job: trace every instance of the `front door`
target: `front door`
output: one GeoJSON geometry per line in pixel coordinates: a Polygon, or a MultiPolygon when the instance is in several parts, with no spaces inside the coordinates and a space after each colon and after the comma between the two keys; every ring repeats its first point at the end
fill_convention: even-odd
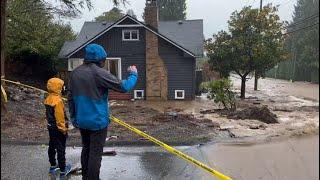
{"type": "MultiPolygon", "coordinates": [[[[111,58],[107,58],[106,63],[104,68],[108,70],[112,74],[120,80],[122,79],[121,66],[121,58],[115,58],[109,57],[111,58]]],[[[128,100],[132,99],[132,94],[130,93],[122,93],[111,90],[110,89],[108,99],[111,100],[128,100]]]]}
{"type": "Polygon", "coordinates": [[[120,80],[122,79],[121,66],[121,58],[107,58],[105,66],[105,70],[106,69],[112,74],[118,78],[120,80]]]}

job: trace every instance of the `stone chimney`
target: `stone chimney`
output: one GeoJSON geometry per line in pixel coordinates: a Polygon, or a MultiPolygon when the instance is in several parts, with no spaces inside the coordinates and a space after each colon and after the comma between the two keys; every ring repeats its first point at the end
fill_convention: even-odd
{"type": "Polygon", "coordinates": [[[145,23],[152,27],[152,28],[157,29],[158,29],[158,22],[159,18],[158,17],[158,13],[157,0],[146,0],[145,15],[145,23]]]}
{"type": "MultiPolygon", "coordinates": [[[[167,70],[163,60],[162,59],[159,54],[159,47],[158,36],[146,29],[146,100],[167,100],[168,83],[167,82],[167,70]]],[[[158,27],[158,15],[157,0],[146,0],[145,15],[145,23],[154,30],[157,31],[158,27]]]]}

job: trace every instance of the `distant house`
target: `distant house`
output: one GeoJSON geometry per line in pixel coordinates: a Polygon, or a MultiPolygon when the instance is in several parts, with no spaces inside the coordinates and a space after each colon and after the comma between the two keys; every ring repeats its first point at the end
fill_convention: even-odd
{"type": "Polygon", "coordinates": [[[145,10],[145,23],[127,15],[115,22],[85,22],[76,40],[65,42],[59,54],[59,58],[68,62],[68,71],[71,71],[82,63],[84,56],[84,47],[90,43],[96,43],[102,45],[106,50],[108,54],[107,62],[105,68],[120,79],[127,76],[126,68],[130,65],[136,65],[138,69],[139,75],[138,83],[133,92],[126,94],[110,92],[110,99],[130,99],[163,100],[193,100],[195,97],[195,85],[196,57],[203,57],[203,20],[164,21],[158,21],[158,12],[156,0],[147,0],[145,10]]]}

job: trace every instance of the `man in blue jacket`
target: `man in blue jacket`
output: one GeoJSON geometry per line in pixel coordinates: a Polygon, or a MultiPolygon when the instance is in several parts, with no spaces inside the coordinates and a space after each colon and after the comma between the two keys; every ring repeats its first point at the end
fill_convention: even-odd
{"type": "Polygon", "coordinates": [[[99,178],[101,162],[102,158],[103,148],[107,134],[107,128],[109,124],[108,91],[110,89],[120,92],[128,92],[134,87],[137,81],[137,70],[135,66],[130,66],[128,69],[129,75],[127,79],[121,81],[104,68],[107,54],[102,46],[95,44],[89,44],[85,49],[85,56],[84,63],[71,72],[69,83],[68,103],[69,103],[70,118],[75,127],[79,127],[81,135],[83,148],[82,146],[81,158],[82,174],[83,180],[98,180],[99,178]]]}

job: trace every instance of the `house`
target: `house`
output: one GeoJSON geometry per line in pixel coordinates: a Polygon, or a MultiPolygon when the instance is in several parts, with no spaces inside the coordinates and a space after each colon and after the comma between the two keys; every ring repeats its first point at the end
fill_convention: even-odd
{"type": "Polygon", "coordinates": [[[139,80],[133,92],[125,94],[113,92],[109,94],[109,99],[128,99],[165,100],[193,100],[195,97],[195,84],[196,58],[203,56],[203,20],[162,21],[158,21],[158,12],[156,0],[147,0],[145,10],[145,22],[142,22],[128,15],[127,15],[115,22],[85,22],[75,41],[65,42],[59,54],[59,58],[68,62],[68,71],[71,71],[82,63],[84,56],[84,47],[90,43],[96,43],[102,45],[106,50],[108,54],[107,62],[105,68],[120,79],[127,76],[126,68],[131,65],[136,65],[139,73],[139,80]]]}

